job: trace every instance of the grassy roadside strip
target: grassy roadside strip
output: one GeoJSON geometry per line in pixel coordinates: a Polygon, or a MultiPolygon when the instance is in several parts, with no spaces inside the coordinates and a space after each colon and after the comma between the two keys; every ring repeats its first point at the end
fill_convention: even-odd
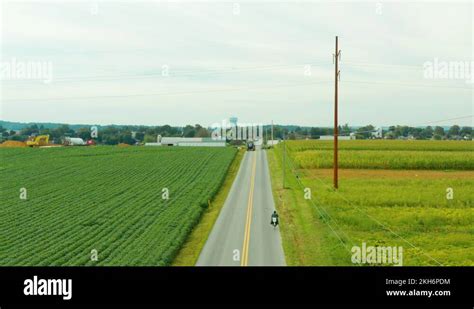
{"type": "Polygon", "coordinates": [[[237,153],[229,168],[228,172],[220,189],[216,196],[213,199],[210,206],[206,209],[199,222],[190,234],[178,253],[171,266],[194,266],[205,243],[223,206],[232,185],[239,169],[241,161],[245,153],[245,149],[241,149],[237,153]]]}
{"type": "Polygon", "coordinates": [[[281,219],[280,229],[281,233],[283,247],[287,264],[289,266],[329,265],[333,265],[330,252],[332,246],[327,245],[326,232],[324,223],[320,221],[308,201],[304,199],[304,195],[295,178],[291,171],[287,165],[285,183],[286,189],[282,190],[282,163],[281,150],[277,147],[274,149],[267,150],[267,154],[271,178],[273,196],[281,219]]]}

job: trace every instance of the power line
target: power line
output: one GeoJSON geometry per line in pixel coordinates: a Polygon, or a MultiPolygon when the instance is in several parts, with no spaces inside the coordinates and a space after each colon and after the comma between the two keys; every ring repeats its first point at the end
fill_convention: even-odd
{"type": "MultiPolygon", "coordinates": [[[[379,225],[384,229],[388,231],[392,234],[399,238],[403,241],[408,244],[413,248],[418,250],[424,254],[426,256],[437,263],[438,265],[442,266],[442,264],[437,260],[426,253],[420,248],[416,246],[407,240],[379,221],[365,212],[345,198],[339,191],[335,190],[333,191],[341,198],[350,206],[354,208],[361,213],[365,215],[370,219],[375,222],[379,225]]],[[[315,177],[319,181],[326,187],[330,189],[332,187],[328,185],[319,178],[315,177]]],[[[295,175],[295,176],[297,180],[304,189],[304,186],[297,175],[295,175]]],[[[290,161],[292,159],[288,156],[290,161]]],[[[311,199],[311,202],[315,205],[312,201],[311,199]]],[[[345,236],[349,239],[347,235],[345,236]]],[[[283,146],[286,147],[286,145],[283,146]]]]}
{"type": "Polygon", "coordinates": [[[395,68],[405,69],[416,70],[422,70],[423,66],[399,64],[391,64],[373,63],[361,62],[343,61],[342,64],[347,65],[359,67],[364,67],[375,68],[379,67],[384,69],[388,68],[392,69],[395,68]]]}
{"type": "MultiPolygon", "coordinates": [[[[40,98],[10,99],[3,99],[2,102],[34,101],[63,100],[78,100],[85,99],[108,98],[121,98],[136,97],[157,96],[180,95],[196,94],[203,93],[222,92],[246,90],[261,89],[267,89],[285,87],[293,87],[311,85],[322,83],[327,83],[332,81],[327,80],[327,81],[320,80],[306,83],[283,84],[279,85],[255,87],[230,88],[226,89],[215,89],[199,91],[175,92],[163,93],[159,93],[120,95],[89,96],[79,97],[44,98],[40,98]]],[[[428,87],[438,89],[438,88],[459,89],[468,90],[472,91],[472,88],[460,87],[451,87],[432,85],[403,84],[399,83],[378,82],[359,81],[341,81],[344,83],[354,83],[377,84],[385,84],[389,85],[391,84],[403,86],[414,87],[428,87]]]]}
{"type": "MultiPolygon", "coordinates": [[[[335,223],[335,225],[339,228],[341,233],[351,242],[349,243],[355,244],[344,231],[342,228],[340,228],[338,223],[337,222],[322,205],[322,203],[319,203],[321,209],[325,211],[327,218],[328,216],[330,220],[335,223]]],[[[290,167],[297,181],[300,185],[302,189],[305,189],[306,187],[295,172],[294,162],[292,161],[291,157],[288,156],[288,161],[291,166],[290,167]]],[[[310,203],[314,205],[313,206],[317,208],[318,206],[314,204],[314,203],[313,199],[309,199],[310,203]]],[[[286,145],[283,145],[284,149],[286,148],[286,145]]],[[[324,215],[321,216],[324,218],[324,215]]]]}
{"type": "Polygon", "coordinates": [[[441,120],[433,121],[425,123],[426,124],[438,123],[446,121],[456,120],[460,119],[473,118],[474,116],[474,115],[471,114],[466,116],[453,118],[441,120]]]}
{"type": "MultiPolygon", "coordinates": [[[[323,218],[328,217],[337,225],[337,222],[334,220],[332,218],[325,210],[326,214],[325,216],[318,205],[314,204],[314,202],[311,198],[309,201],[318,212],[324,223],[329,227],[331,231],[336,237],[342,245],[349,253],[351,252],[349,248],[347,246],[345,242],[342,238],[332,226],[329,222],[330,221],[323,218]]],[[[301,182],[297,176],[296,178],[297,182],[304,191],[304,186],[301,182]]],[[[286,170],[286,165],[285,162],[283,166],[283,170],[286,170]]],[[[352,242],[349,237],[345,234],[346,238],[352,243],[352,242]]],[[[286,145],[287,144],[283,143],[284,150],[286,149],[286,145]]],[[[292,164],[291,161],[290,164],[292,164]]],[[[289,161],[292,159],[288,160],[289,161]]]]}
{"type": "Polygon", "coordinates": [[[231,88],[217,89],[213,89],[197,91],[177,92],[170,92],[142,94],[118,95],[91,96],[75,97],[66,97],[48,98],[14,99],[5,99],[1,101],[6,102],[33,101],[47,101],[52,100],[56,101],[69,100],[83,100],[87,99],[108,98],[116,98],[143,97],[163,96],[184,95],[199,94],[203,93],[224,92],[228,92],[246,90],[253,90],[266,89],[286,87],[295,87],[299,86],[312,85],[322,83],[326,83],[329,81],[316,81],[312,82],[304,83],[286,84],[274,85],[270,86],[252,87],[231,88]]]}
{"type": "Polygon", "coordinates": [[[407,82],[403,83],[404,82],[385,82],[371,81],[367,81],[343,80],[342,83],[357,83],[368,84],[395,85],[399,86],[416,87],[420,87],[437,88],[458,89],[467,90],[471,91],[474,89],[471,87],[463,87],[447,86],[437,85],[419,84],[407,82]]]}
{"type": "MultiPolygon", "coordinates": [[[[323,66],[330,65],[327,63],[322,61],[318,62],[310,61],[305,63],[285,64],[279,64],[263,66],[256,66],[235,68],[217,69],[198,69],[198,68],[189,70],[171,69],[170,70],[168,65],[169,75],[164,77],[162,73],[148,73],[116,75],[100,75],[78,76],[66,76],[53,79],[56,82],[77,82],[100,81],[109,81],[133,79],[156,78],[182,77],[199,76],[205,74],[215,74],[242,73],[254,71],[259,71],[272,70],[282,68],[319,65],[323,66]]],[[[406,65],[384,64],[354,63],[352,62],[343,62],[344,65],[360,67],[361,66],[373,67],[380,66],[409,68],[414,69],[419,67],[406,65]]],[[[5,79],[4,82],[12,83],[17,82],[34,82],[34,80],[27,79],[21,80],[11,80],[5,79]]],[[[162,71],[164,67],[155,69],[162,71]]]]}
{"type": "MultiPolygon", "coordinates": [[[[186,77],[199,76],[209,74],[220,74],[239,73],[255,71],[260,71],[273,70],[283,68],[289,68],[303,66],[311,66],[323,63],[302,63],[298,64],[281,64],[266,66],[243,67],[239,68],[226,68],[225,70],[217,69],[211,69],[207,70],[203,69],[181,70],[171,69],[167,66],[168,75],[163,75],[163,72],[157,73],[125,74],[126,75],[106,75],[74,76],[55,78],[53,82],[70,82],[93,81],[121,80],[130,79],[155,78],[186,77]]],[[[10,82],[34,82],[31,80],[4,80],[10,82]]],[[[161,71],[166,70],[163,68],[157,69],[161,71]]]]}
{"type": "MultiPolygon", "coordinates": [[[[334,192],[338,195],[351,206],[355,208],[356,210],[370,218],[370,219],[378,224],[383,228],[388,231],[392,234],[399,238],[403,241],[408,244],[413,248],[421,251],[426,256],[437,263],[438,265],[442,266],[442,263],[441,263],[437,260],[426,253],[421,249],[410,242],[379,221],[362,210],[358,207],[353,204],[337,191],[334,192]]],[[[322,180],[321,183],[327,187],[329,187],[322,180]]]]}

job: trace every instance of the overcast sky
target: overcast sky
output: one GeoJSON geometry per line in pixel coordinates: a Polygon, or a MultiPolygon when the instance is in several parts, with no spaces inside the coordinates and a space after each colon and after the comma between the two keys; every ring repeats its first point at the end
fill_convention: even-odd
{"type": "Polygon", "coordinates": [[[473,103],[473,85],[464,78],[426,78],[425,62],[473,62],[473,6],[471,1],[457,2],[348,2],[310,1],[296,4],[256,1],[194,3],[183,1],[76,1],[69,3],[38,1],[2,1],[1,28],[2,48],[2,98],[0,119],[13,121],[106,124],[182,125],[200,123],[205,127],[235,114],[241,122],[294,124],[317,126],[330,126],[333,118],[334,70],[332,59],[334,51],[334,38],[337,34],[342,52],[340,88],[340,122],[355,125],[375,124],[438,125],[472,125],[473,103]],[[7,67],[33,61],[52,65],[52,81],[46,84],[42,79],[17,79],[7,67]],[[459,117],[465,118],[440,122],[435,121],[459,117]]]}

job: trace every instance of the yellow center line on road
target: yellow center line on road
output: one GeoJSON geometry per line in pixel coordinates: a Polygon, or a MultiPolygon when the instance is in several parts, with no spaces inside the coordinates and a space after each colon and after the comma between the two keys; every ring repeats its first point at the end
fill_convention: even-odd
{"type": "Polygon", "coordinates": [[[250,230],[252,218],[253,199],[255,179],[256,169],[256,152],[252,155],[254,156],[253,161],[251,178],[250,183],[250,188],[248,200],[247,211],[245,231],[244,238],[242,253],[241,260],[241,266],[248,266],[248,257],[250,237],[250,230]]]}

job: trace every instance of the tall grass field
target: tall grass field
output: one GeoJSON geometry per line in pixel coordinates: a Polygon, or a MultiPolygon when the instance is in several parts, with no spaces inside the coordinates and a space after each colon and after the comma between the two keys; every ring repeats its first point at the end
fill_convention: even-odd
{"type": "Polygon", "coordinates": [[[339,157],[339,190],[333,189],[333,141],[311,141],[286,141],[286,166],[285,189],[283,189],[283,143],[268,152],[274,193],[283,220],[287,219],[287,226],[281,224],[284,249],[289,265],[353,265],[351,249],[355,246],[365,245],[403,248],[403,265],[474,265],[474,149],[471,141],[402,141],[368,140],[341,141],[339,157]],[[305,199],[305,188],[311,191],[311,199],[305,199]]]}

